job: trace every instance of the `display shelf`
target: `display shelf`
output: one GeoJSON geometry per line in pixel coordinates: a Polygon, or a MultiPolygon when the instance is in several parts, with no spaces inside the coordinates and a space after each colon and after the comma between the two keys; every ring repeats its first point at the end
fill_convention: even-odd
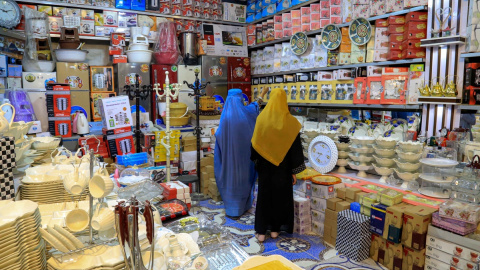
{"type": "Polygon", "coordinates": [[[465,43],[466,42],[466,38],[462,36],[455,36],[443,37],[435,38],[423,39],[422,38],[420,47],[441,47],[451,45],[461,45],[465,43]]]}
{"type": "Polygon", "coordinates": [[[199,21],[220,24],[240,26],[245,26],[245,23],[241,23],[225,21],[221,20],[205,19],[190,17],[170,15],[165,15],[158,12],[150,11],[142,11],[127,9],[120,9],[108,7],[95,6],[89,5],[85,5],[73,4],[61,2],[42,1],[34,0],[18,0],[19,3],[37,4],[55,6],[59,6],[73,8],[90,9],[98,11],[112,11],[133,13],[152,16],[169,18],[186,20],[199,21]]]}
{"type": "Polygon", "coordinates": [[[469,58],[480,57],[480,52],[477,52],[473,53],[464,53],[460,54],[460,57],[463,58],[469,58]]]}
{"type": "Polygon", "coordinates": [[[23,30],[22,32],[9,30],[10,29],[2,28],[0,26],[0,35],[7,36],[13,38],[24,40],[25,40],[25,35],[23,34],[23,30]]]}
{"type": "Polygon", "coordinates": [[[269,19],[275,18],[274,17],[290,11],[298,9],[302,7],[312,4],[320,2],[316,0],[311,0],[306,2],[305,2],[280,11],[272,15],[269,15],[253,21],[246,24],[253,24],[260,23],[269,19]]]}
{"type": "MultiPolygon", "coordinates": [[[[91,36],[83,36],[81,35],[79,36],[80,40],[91,40],[104,41],[108,41],[108,42],[112,39],[109,37],[91,36]]],[[[17,30],[15,31],[9,31],[15,33],[15,35],[20,37],[25,40],[25,36],[23,31],[19,31],[17,30]]],[[[56,39],[60,38],[60,34],[50,34],[50,37],[54,39],[56,39]]],[[[153,44],[156,41],[149,39],[149,43],[153,44]]],[[[130,38],[125,38],[125,42],[129,42],[130,38]]],[[[2,34],[1,32],[0,35],[2,34]]]]}
{"type": "Polygon", "coordinates": [[[413,59],[405,59],[393,61],[376,62],[368,63],[352,64],[346,65],[342,65],[326,67],[322,67],[307,69],[294,70],[288,71],[280,72],[265,74],[257,74],[251,76],[254,78],[258,77],[262,77],[291,74],[302,72],[310,72],[321,71],[341,69],[345,69],[359,67],[375,66],[394,65],[400,65],[416,63],[420,63],[424,62],[424,58],[417,58],[413,59]]]}
{"type": "Polygon", "coordinates": [[[473,105],[461,104],[463,105],[459,105],[459,109],[462,110],[478,110],[476,111],[480,110],[480,105],[473,105]]]}
{"type": "Polygon", "coordinates": [[[418,102],[420,103],[427,104],[442,104],[453,105],[457,105],[461,104],[462,99],[458,97],[427,97],[421,96],[418,98],[418,102]]]}
{"type": "Polygon", "coordinates": [[[421,105],[416,104],[408,105],[397,105],[391,104],[393,105],[383,104],[345,104],[323,103],[288,103],[288,107],[307,107],[318,108],[341,109],[354,109],[377,110],[398,110],[417,111],[421,111],[421,105]]]}
{"type": "MultiPolygon", "coordinates": [[[[400,15],[415,11],[420,11],[427,10],[427,6],[419,6],[412,8],[394,12],[388,13],[381,15],[367,18],[368,21],[374,21],[378,19],[388,18],[390,16],[400,15]]],[[[259,44],[254,45],[247,47],[250,49],[255,49],[262,48],[267,46],[289,41],[291,37],[284,37],[284,38],[266,42],[259,44]]],[[[271,15],[265,18],[269,19],[276,15],[280,15],[286,12],[302,7],[304,3],[303,4],[284,10],[274,15],[271,15]]],[[[315,30],[306,32],[307,37],[308,36],[320,34],[322,33],[322,29],[315,30]]],[[[341,27],[346,27],[350,25],[350,23],[343,23],[336,26],[341,27]]],[[[254,24],[266,20],[263,18],[248,24],[254,24]]],[[[315,1],[309,1],[308,4],[315,3],[315,1]]]]}

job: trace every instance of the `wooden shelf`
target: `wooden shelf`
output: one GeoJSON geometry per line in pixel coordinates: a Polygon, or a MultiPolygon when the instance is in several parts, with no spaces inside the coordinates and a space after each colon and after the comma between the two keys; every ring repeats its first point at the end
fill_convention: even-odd
{"type": "Polygon", "coordinates": [[[393,111],[399,111],[403,110],[412,111],[421,111],[422,107],[421,104],[410,104],[406,105],[388,104],[345,104],[323,103],[288,103],[288,107],[309,107],[314,108],[337,109],[344,109],[361,110],[359,109],[367,110],[388,111],[392,110],[393,111]]]}
{"type": "Polygon", "coordinates": [[[465,44],[466,40],[466,38],[462,36],[450,36],[448,37],[443,37],[435,38],[423,39],[422,38],[420,47],[442,47],[450,45],[460,45],[465,44]]]}

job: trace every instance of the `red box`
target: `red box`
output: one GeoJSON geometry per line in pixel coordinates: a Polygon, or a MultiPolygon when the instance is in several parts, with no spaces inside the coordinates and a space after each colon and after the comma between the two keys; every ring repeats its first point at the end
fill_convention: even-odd
{"type": "Polygon", "coordinates": [[[421,40],[419,39],[407,39],[409,40],[404,40],[402,43],[402,50],[407,49],[420,49],[421,47],[421,40]]]}
{"type": "Polygon", "coordinates": [[[294,34],[300,32],[302,32],[302,27],[301,26],[299,27],[292,27],[292,33],[294,34]]]}
{"type": "Polygon", "coordinates": [[[170,2],[166,3],[160,3],[160,14],[168,15],[172,14],[172,7],[170,2]]]}
{"type": "Polygon", "coordinates": [[[405,37],[404,39],[404,34],[390,34],[389,37],[389,41],[392,42],[400,42],[404,41],[405,37]]]}
{"type": "Polygon", "coordinates": [[[115,33],[111,33],[111,45],[114,46],[126,46],[125,39],[125,33],[117,33],[113,32],[115,33]]]}
{"type": "Polygon", "coordinates": [[[400,52],[403,48],[402,47],[402,42],[390,42],[389,45],[389,49],[392,50],[400,50],[400,52]]]}
{"type": "Polygon", "coordinates": [[[252,46],[256,44],[256,36],[247,36],[247,44],[248,46],[252,46]]]}
{"type": "Polygon", "coordinates": [[[407,75],[409,72],[409,68],[399,67],[384,67],[382,70],[382,75],[402,75],[407,75]]]}
{"type": "Polygon", "coordinates": [[[313,30],[317,30],[321,29],[320,23],[319,21],[317,22],[311,22],[310,24],[310,28],[311,32],[313,30]]]}
{"type": "Polygon", "coordinates": [[[326,19],[328,18],[329,20],[330,16],[330,9],[324,10],[322,8],[320,15],[321,18],[326,19]]]}
{"type": "Polygon", "coordinates": [[[70,91],[68,86],[68,90],[62,91],[52,91],[46,90],[46,97],[47,113],[49,117],[70,117],[71,111],[71,96],[70,91]]]}
{"type": "Polygon", "coordinates": [[[127,56],[125,55],[114,55],[112,56],[113,58],[113,64],[121,63],[125,63],[129,62],[127,60],[127,56]]]}
{"type": "Polygon", "coordinates": [[[275,35],[275,39],[282,39],[284,37],[284,33],[283,30],[276,30],[274,34],[275,35]]]}
{"type": "Polygon", "coordinates": [[[323,9],[329,9],[330,7],[330,1],[328,0],[324,0],[320,1],[320,8],[323,9]]]}
{"type": "Polygon", "coordinates": [[[311,4],[310,6],[310,10],[311,14],[321,13],[320,12],[320,4],[311,4]]]}
{"type": "Polygon", "coordinates": [[[48,117],[49,132],[54,136],[68,137],[72,137],[72,131],[71,120],[70,116],[66,117],[48,117]]]}
{"type": "Polygon", "coordinates": [[[108,143],[106,143],[111,157],[115,157],[118,155],[123,155],[133,153],[135,153],[135,147],[133,139],[133,135],[131,127],[124,127],[126,128],[121,128],[110,130],[103,128],[102,131],[104,135],[104,140],[108,143]]]}
{"type": "Polygon", "coordinates": [[[188,20],[184,20],[184,26],[183,24],[184,31],[191,32],[195,32],[195,29],[196,25],[195,21],[188,20]]]}
{"type": "Polygon", "coordinates": [[[427,27],[427,22],[425,21],[412,21],[407,24],[406,25],[406,31],[410,32],[419,31],[426,31],[427,27]]]}
{"type": "Polygon", "coordinates": [[[274,23],[282,23],[283,19],[282,20],[282,16],[278,15],[275,15],[274,18],[274,23]]]}
{"type": "MultiPolygon", "coordinates": [[[[177,4],[173,4],[172,7],[172,15],[182,16],[181,15],[183,14],[182,9],[182,5],[177,4]]],[[[207,13],[210,14],[208,10],[208,9],[204,9],[204,14],[206,10],[207,10],[207,13]]]]}
{"type": "Polygon", "coordinates": [[[340,16],[331,16],[330,19],[330,23],[333,24],[341,24],[342,20],[342,17],[340,16]]]}
{"type": "Polygon", "coordinates": [[[228,83],[228,89],[241,89],[244,94],[248,97],[249,101],[250,103],[251,101],[252,94],[251,91],[251,84],[249,83],[228,83]]]}
{"type": "Polygon", "coordinates": [[[292,27],[297,27],[301,26],[301,21],[302,23],[301,19],[294,18],[296,19],[292,19],[292,27]]]}
{"type": "Polygon", "coordinates": [[[405,16],[401,16],[399,15],[397,16],[392,16],[388,17],[388,24],[391,25],[404,25],[406,22],[405,16]]]}
{"type": "Polygon", "coordinates": [[[35,5],[22,4],[18,4],[21,10],[21,14],[22,12],[20,23],[14,28],[17,30],[25,30],[25,21],[23,12],[23,8],[25,7],[30,8],[36,10],[37,10],[37,6],[35,5]]]}
{"type": "Polygon", "coordinates": [[[302,16],[301,21],[302,24],[309,24],[311,20],[310,16],[302,16]]]}
{"type": "Polygon", "coordinates": [[[354,79],[354,82],[355,92],[353,96],[353,103],[356,104],[364,104],[366,101],[366,95],[367,81],[367,77],[358,77],[354,79]]]}
{"type": "Polygon", "coordinates": [[[425,39],[427,34],[427,30],[426,29],[424,30],[408,31],[404,32],[404,40],[411,39],[425,39]]]}
{"type": "Polygon", "coordinates": [[[301,11],[299,10],[292,10],[291,13],[291,18],[292,20],[296,18],[296,19],[300,19],[301,17],[301,11]]]}
{"type": "Polygon", "coordinates": [[[427,21],[428,19],[428,12],[422,12],[418,11],[416,12],[412,12],[408,13],[405,17],[406,18],[406,22],[413,21],[427,21]]]}
{"type": "Polygon", "coordinates": [[[287,29],[283,29],[283,35],[284,37],[288,37],[293,35],[293,28],[289,28],[287,29]]]}
{"type": "Polygon", "coordinates": [[[318,22],[319,24],[320,20],[320,13],[315,13],[317,14],[311,14],[310,18],[311,20],[311,22],[318,22]]]}
{"type": "Polygon", "coordinates": [[[256,35],[256,25],[251,24],[247,26],[247,35],[256,35]]]}
{"type": "Polygon", "coordinates": [[[388,27],[389,24],[387,19],[379,19],[375,21],[375,26],[378,27],[388,27]]]}
{"type": "Polygon", "coordinates": [[[285,21],[283,22],[282,23],[282,29],[291,29],[293,26],[293,22],[291,21],[285,21]]]}
{"type": "Polygon", "coordinates": [[[320,23],[321,28],[323,28],[329,24],[330,24],[330,19],[322,19],[321,18],[320,23]]]}
{"type": "Polygon", "coordinates": [[[182,12],[183,16],[188,17],[193,17],[193,12],[194,10],[192,6],[183,6],[182,12]]]}
{"type": "MultiPolygon", "coordinates": [[[[367,85],[368,89],[372,89],[374,84],[378,86],[378,85],[382,85],[381,89],[383,89],[382,76],[379,77],[367,77],[367,85]]],[[[367,92],[366,95],[366,99],[365,104],[380,104],[381,98],[381,96],[377,99],[374,98],[369,94],[373,91],[369,90],[368,94],[367,92]]],[[[378,87],[373,87],[376,89],[380,88],[378,87]]]]}
{"type": "Polygon", "coordinates": [[[123,48],[124,47],[116,46],[109,46],[109,55],[122,55],[124,51],[123,48]]]}
{"type": "Polygon", "coordinates": [[[282,22],[289,21],[291,21],[292,18],[290,13],[283,13],[282,16],[282,22]]]}
{"type": "Polygon", "coordinates": [[[251,81],[251,71],[250,58],[248,57],[229,57],[228,60],[228,75],[227,73],[228,82],[246,83],[250,83],[251,81]]]}
{"type": "Polygon", "coordinates": [[[421,48],[417,49],[406,49],[402,51],[402,53],[403,57],[408,59],[415,58],[425,58],[426,56],[426,48],[421,48]]]}
{"type": "Polygon", "coordinates": [[[275,31],[279,31],[283,30],[283,28],[282,24],[278,24],[278,23],[274,25],[274,29],[275,31]]]}
{"type": "Polygon", "coordinates": [[[389,25],[388,28],[388,33],[391,34],[400,34],[405,32],[405,26],[403,25],[389,25]]]}
{"type": "Polygon", "coordinates": [[[399,60],[404,58],[403,53],[402,55],[402,51],[398,50],[390,50],[387,55],[387,60],[399,60]]]}
{"type": "Polygon", "coordinates": [[[310,23],[306,24],[302,24],[301,29],[302,32],[306,32],[310,31],[310,23]]]}

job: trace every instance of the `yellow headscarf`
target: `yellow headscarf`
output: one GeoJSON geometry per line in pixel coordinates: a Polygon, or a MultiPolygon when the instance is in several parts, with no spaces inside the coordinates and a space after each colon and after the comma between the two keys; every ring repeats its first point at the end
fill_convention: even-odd
{"type": "Polygon", "coordinates": [[[283,89],[275,88],[271,92],[269,101],[264,109],[257,118],[252,141],[251,140],[253,148],[264,158],[271,163],[277,166],[283,161],[291,146],[298,135],[301,128],[301,125],[296,118],[291,115],[287,103],[287,97],[285,92],[283,89]]]}

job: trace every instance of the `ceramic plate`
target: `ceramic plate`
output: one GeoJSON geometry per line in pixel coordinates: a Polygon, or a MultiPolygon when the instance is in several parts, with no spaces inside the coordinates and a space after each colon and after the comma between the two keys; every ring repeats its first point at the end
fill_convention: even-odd
{"type": "Polygon", "coordinates": [[[323,46],[329,50],[333,50],[339,47],[341,43],[342,37],[340,28],[335,25],[331,24],[326,26],[322,32],[321,37],[322,42],[323,46]]]}
{"type": "Polygon", "coordinates": [[[367,44],[371,37],[372,29],[370,22],[364,18],[358,18],[354,20],[350,23],[349,30],[349,35],[351,40],[353,44],[359,46],[367,44]]]}
{"type": "Polygon", "coordinates": [[[290,42],[291,50],[293,54],[297,55],[301,55],[305,53],[308,47],[308,39],[307,35],[303,32],[297,32],[291,37],[290,42]]]}

